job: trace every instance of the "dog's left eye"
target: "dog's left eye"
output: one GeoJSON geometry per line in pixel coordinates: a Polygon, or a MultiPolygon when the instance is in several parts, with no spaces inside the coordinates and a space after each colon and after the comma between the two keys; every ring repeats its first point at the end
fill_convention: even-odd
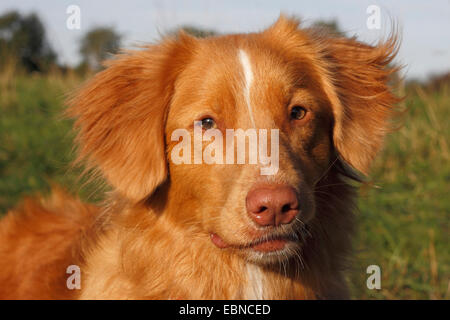
{"type": "Polygon", "coordinates": [[[296,120],[300,120],[304,118],[306,115],[307,111],[304,107],[298,106],[294,106],[291,110],[291,111],[290,115],[292,119],[296,120]]]}
{"type": "Polygon", "coordinates": [[[202,129],[206,130],[215,128],[216,126],[216,125],[215,121],[211,118],[206,118],[201,120],[202,128],[202,129]]]}

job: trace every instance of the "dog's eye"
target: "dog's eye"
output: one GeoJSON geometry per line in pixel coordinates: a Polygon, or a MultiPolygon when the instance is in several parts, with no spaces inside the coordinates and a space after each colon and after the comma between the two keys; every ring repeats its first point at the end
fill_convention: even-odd
{"type": "Polygon", "coordinates": [[[201,120],[202,128],[202,129],[206,130],[215,128],[216,126],[216,125],[215,121],[211,118],[206,118],[201,120]]]}
{"type": "Polygon", "coordinates": [[[307,111],[304,107],[298,106],[294,106],[291,110],[291,111],[290,115],[292,119],[296,120],[300,120],[304,118],[306,115],[307,111]]]}

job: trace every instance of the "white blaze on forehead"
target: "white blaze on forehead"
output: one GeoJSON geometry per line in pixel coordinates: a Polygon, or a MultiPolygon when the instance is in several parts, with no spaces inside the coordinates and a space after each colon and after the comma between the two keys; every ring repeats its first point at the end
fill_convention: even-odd
{"type": "Polygon", "coordinates": [[[243,69],[245,80],[244,95],[251,122],[254,128],[256,128],[253,115],[251,103],[250,98],[250,90],[253,80],[253,74],[251,64],[249,58],[247,54],[244,50],[240,49],[239,52],[239,59],[243,69]]]}

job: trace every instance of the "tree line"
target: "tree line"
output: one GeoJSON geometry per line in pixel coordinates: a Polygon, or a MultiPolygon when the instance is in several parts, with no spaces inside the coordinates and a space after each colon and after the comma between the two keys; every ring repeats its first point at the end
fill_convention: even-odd
{"type": "MultiPolygon", "coordinates": [[[[30,73],[35,72],[46,73],[54,69],[65,70],[69,67],[58,64],[58,56],[56,51],[52,47],[47,34],[43,23],[36,13],[31,13],[27,15],[22,14],[16,11],[10,11],[0,16],[0,69],[12,59],[25,71],[30,73]]],[[[81,62],[74,69],[78,72],[83,74],[91,71],[96,71],[102,68],[102,61],[118,51],[121,45],[121,35],[114,30],[114,28],[102,26],[91,29],[80,39],[79,52],[82,58],[81,62]]],[[[205,37],[217,34],[214,30],[209,30],[187,25],[168,33],[174,34],[180,29],[197,37],[205,37]]]]}
{"type": "MultiPolygon", "coordinates": [[[[27,72],[37,72],[46,73],[56,68],[63,71],[67,69],[67,66],[62,66],[58,64],[58,55],[52,47],[47,34],[43,23],[36,13],[32,13],[24,15],[16,11],[10,11],[0,16],[0,70],[11,58],[27,72]]],[[[82,59],[79,65],[75,67],[75,70],[83,74],[90,71],[96,71],[102,68],[102,61],[106,59],[109,55],[114,54],[119,50],[121,43],[121,35],[114,30],[114,28],[101,26],[92,29],[85,33],[80,41],[79,50],[82,59]]],[[[179,30],[183,30],[187,33],[199,38],[213,36],[218,34],[215,30],[200,28],[190,25],[184,25],[169,32],[169,34],[176,34],[179,30]]],[[[336,20],[324,21],[319,20],[314,22],[311,27],[322,29],[332,35],[337,36],[345,36],[336,20]]]]}
{"type": "MultiPolygon", "coordinates": [[[[46,73],[56,68],[64,70],[67,66],[62,66],[58,64],[58,55],[51,45],[43,23],[36,13],[32,13],[24,15],[16,11],[11,11],[0,16],[0,68],[12,58],[25,72],[37,72],[46,73]]],[[[101,68],[101,62],[111,54],[115,53],[120,49],[121,37],[113,28],[107,27],[97,27],[88,31],[81,39],[79,51],[82,57],[82,61],[75,69],[84,72],[91,70],[95,71],[101,68]]]]}

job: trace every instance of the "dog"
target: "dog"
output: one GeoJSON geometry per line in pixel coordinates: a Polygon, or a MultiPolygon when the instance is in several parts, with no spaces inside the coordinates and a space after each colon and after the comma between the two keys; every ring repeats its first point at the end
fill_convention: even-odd
{"type": "Polygon", "coordinates": [[[77,132],[78,162],[84,163],[88,171],[97,171],[112,188],[102,205],[85,204],[57,188],[49,198],[31,198],[5,216],[0,223],[0,296],[6,299],[346,299],[350,296],[344,276],[350,262],[356,192],[355,180],[362,181],[389,130],[398,100],[388,83],[397,69],[390,64],[399,48],[395,32],[385,41],[373,46],[348,38],[301,27],[296,19],[281,16],[274,24],[259,33],[223,35],[197,38],[182,32],[142,49],[119,54],[69,99],[68,114],[75,119],[74,127],[77,132]],[[264,150],[274,169],[267,171],[268,161],[251,161],[251,152],[229,148],[228,129],[240,130],[248,144],[255,136],[273,147],[256,145],[264,150]],[[201,159],[214,141],[216,145],[209,158],[201,159]],[[173,135],[181,129],[189,136],[173,135]],[[227,161],[219,157],[225,148],[227,161]],[[265,140],[257,137],[267,131],[265,140]]]}

